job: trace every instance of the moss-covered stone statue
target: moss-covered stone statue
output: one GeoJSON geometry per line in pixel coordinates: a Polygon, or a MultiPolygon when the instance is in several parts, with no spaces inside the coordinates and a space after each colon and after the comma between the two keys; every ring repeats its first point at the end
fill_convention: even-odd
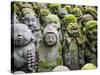
{"type": "Polygon", "coordinates": [[[67,10],[68,14],[71,14],[72,9],[71,5],[66,5],[64,8],[67,10]]]}
{"type": "Polygon", "coordinates": [[[62,47],[63,53],[63,64],[69,68],[71,70],[77,70],[81,68],[85,63],[84,58],[84,53],[85,45],[84,41],[85,43],[85,38],[80,32],[80,26],[76,23],[69,23],[69,26],[68,24],[66,31],[67,29],[67,31],[64,37],[63,48],[62,47]]]}
{"type": "Polygon", "coordinates": [[[88,14],[92,15],[93,19],[97,20],[97,11],[95,7],[91,7],[88,6],[84,7],[84,12],[82,13],[87,14],[88,14]]]}
{"type": "Polygon", "coordinates": [[[84,28],[87,22],[94,19],[93,18],[90,14],[86,14],[82,16],[79,22],[79,25],[83,26],[81,27],[84,28]]]}
{"type": "Polygon", "coordinates": [[[60,8],[58,16],[61,21],[65,16],[66,15],[68,15],[68,13],[66,9],[64,8],[60,8]]]}
{"type": "Polygon", "coordinates": [[[77,23],[77,18],[72,14],[68,14],[70,15],[67,15],[62,19],[61,24],[61,28],[63,37],[64,37],[66,30],[67,27],[69,23],[77,23]]]}
{"type": "Polygon", "coordinates": [[[78,22],[81,27],[81,31],[85,36],[85,28],[86,30],[85,26],[86,28],[86,23],[89,21],[93,20],[93,17],[89,14],[83,14],[85,15],[81,16],[79,21],[78,22]]]}
{"type": "Polygon", "coordinates": [[[80,8],[76,7],[72,9],[71,14],[72,14],[77,18],[77,22],[83,14],[80,8]]]}
{"type": "Polygon", "coordinates": [[[56,5],[54,2],[53,4],[49,4],[48,7],[51,13],[57,15],[61,7],[61,5],[56,3],[56,5]]]}
{"type": "Polygon", "coordinates": [[[42,8],[40,11],[40,15],[39,19],[40,17],[40,22],[42,30],[46,27],[46,16],[47,16],[52,13],[48,10],[50,9],[44,8],[42,8]]]}
{"type": "Polygon", "coordinates": [[[86,38],[87,36],[86,47],[87,49],[85,50],[85,54],[86,58],[85,56],[86,60],[86,63],[93,63],[96,67],[97,65],[97,21],[93,20],[89,21],[86,23],[86,38]]]}
{"type": "Polygon", "coordinates": [[[35,37],[35,41],[37,42],[35,42],[37,50],[40,46],[41,44],[42,34],[41,33],[40,24],[38,18],[35,17],[33,12],[33,14],[29,13],[31,14],[26,14],[23,18],[23,23],[27,25],[30,30],[31,30],[34,37],[35,37]]]}
{"type": "Polygon", "coordinates": [[[17,23],[19,24],[14,24],[14,28],[12,28],[12,34],[14,34],[14,36],[12,36],[12,38],[14,41],[14,50],[12,54],[12,58],[14,61],[13,60],[14,64],[13,67],[14,65],[14,72],[18,71],[22,71],[26,73],[29,72],[35,72],[35,49],[34,38],[30,29],[24,24],[21,24],[17,23]]]}
{"type": "Polygon", "coordinates": [[[56,28],[49,26],[51,27],[46,27],[43,34],[43,42],[41,43],[43,43],[39,50],[38,49],[39,59],[38,71],[41,72],[48,72],[52,71],[52,69],[59,65],[62,65],[62,61],[61,50],[61,46],[59,42],[59,34],[57,30],[56,29],[56,28]]]}
{"type": "Polygon", "coordinates": [[[62,22],[63,26],[68,27],[66,26],[70,23],[77,23],[77,18],[72,14],[68,14],[70,15],[66,15],[62,21],[63,23],[62,22]]]}
{"type": "Polygon", "coordinates": [[[37,15],[38,18],[40,14],[40,10],[44,8],[47,8],[47,4],[45,3],[32,3],[32,6],[35,11],[35,12],[37,15]]]}
{"type": "Polygon", "coordinates": [[[48,14],[50,15],[46,16],[46,25],[51,25],[57,29],[59,33],[60,36],[59,37],[61,42],[62,38],[61,26],[60,21],[57,15],[52,14],[48,14]]]}

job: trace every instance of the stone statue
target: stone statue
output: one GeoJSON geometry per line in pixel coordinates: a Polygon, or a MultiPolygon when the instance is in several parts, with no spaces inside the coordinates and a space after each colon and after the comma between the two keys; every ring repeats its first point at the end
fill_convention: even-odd
{"type": "Polygon", "coordinates": [[[51,13],[57,15],[58,14],[61,7],[61,5],[56,3],[52,3],[54,4],[49,4],[48,7],[51,13]]]}
{"type": "Polygon", "coordinates": [[[87,38],[86,42],[86,46],[87,50],[86,48],[85,53],[86,58],[85,56],[86,63],[93,63],[96,67],[97,65],[97,21],[93,20],[89,21],[86,23],[86,31],[85,29],[86,33],[85,31],[86,35],[86,39],[87,38]]]}
{"type": "Polygon", "coordinates": [[[49,10],[50,9],[44,8],[43,7],[40,11],[40,18],[39,16],[40,20],[41,28],[43,31],[46,26],[46,15],[47,17],[50,13],[51,14],[49,10]]]}
{"type": "Polygon", "coordinates": [[[60,8],[59,13],[58,15],[60,20],[61,20],[66,16],[64,15],[68,15],[68,13],[66,9],[64,8],[60,8]]]}
{"type": "Polygon", "coordinates": [[[35,17],[34,14],[29,13],[31,14],[26,14],[23,18],[23,23],[27,25],[30,30],[31,30],[33,35],[35,37],[35,41],[37,42],[35,42],[37,50],[40,46],[42,37],[40,26],[40,24],[38,18],[35,17]]]}
{"type": "Polygon", "coordinates": [[[12,54],[12,59],[14,59],[14,66],[13,64],[14,68],[14,72],[18,71],[22,71],[27,73],[28,72],[35,72],[35,51],[34,38],[29,28],[24,24],[21,24],[17,23],[19,24],[14,24],[14,27],[12,31],[12,35],[13,34],[15,35],[13,36],[12,37],[14,41],[14,50],[12,54]]]}
{"type": "Polygon", "coordinates": [[[84,58],[84,53],[85,45],[84,41],[85,43],[85,38],[80,32],[80,28],[78,24],[76,23],[69,23],[69,25],[68,25],[66,30],[67,30],[66,34],[64,38],[63,46],[62,51],[63,49],[63,64],[69,68],[71,70],[77,70],[81,68],[85,63],[84,58]]]}
{"type": "Polygon", "coordinates": [[[57,29],[59,33],[59,37],[61,43],[62,40],[62,36],[61,27],[60,21],[57,15],[52,14],[48,14],[50,15],[46,16],[46,25],[51,25],[57,29]]]}
{"type": "Polygon", "coordinates": [[[52,71],[53,68],[57,66],[62,64],[62,50],[61,52],[62,49],[60,44],[58,40],[59,39],[59,35],[57,30],[56,29],[56,28],[49,26],[51,27],[46,27],[43,33],[43,43],[41,47],[38,51],[39,55],[39,60],[38,71],[41,72],[48,72],[52,71]]]}

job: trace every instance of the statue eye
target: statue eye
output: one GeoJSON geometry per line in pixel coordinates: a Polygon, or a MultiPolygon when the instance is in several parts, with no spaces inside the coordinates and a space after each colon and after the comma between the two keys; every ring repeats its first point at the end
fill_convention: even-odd
{"type": "Polygon", "coordinates": [[[46,39],[49,39],[51,37],[47,36],[46,35],[46,39]]]}
{"type": "Polygon", "coordinates": [[[33,23],[35,20],[33,17],[32,19],[33,23]]]}
{"type": "Polygon", "coordinates": [[[37,19],[36,18],[32,18],[31,21],[33,22],[37,22],[37,19]]]}
{"type": "Polygon", "coordinates": [[[25,18],[25,22],[29,22],[29,19],[27,18],[25,18]]]}

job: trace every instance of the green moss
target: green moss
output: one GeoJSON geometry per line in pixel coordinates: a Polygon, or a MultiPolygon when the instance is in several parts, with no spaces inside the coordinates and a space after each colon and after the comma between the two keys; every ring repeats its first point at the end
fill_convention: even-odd
{"type": "Polygon", "coordinates": [[[87,30],[90,29],[98,27],[97,26],[97,21],[93,20],[89,21],[86,23],[86,26],[87,30]]]}
{"type": "Polygon", "coordinates": [[[58,16],[53,14],[48,14],[50,15],[46,16],[46,23],[50,23],[54,22],[55,24],[60,23],[58,16]]]}
{"type": "Polygon", "coordinates": [[[70,13],[72,14],[76,16],[76,17],[80,17],[82,14],[82,13],[81,9],[77,8],[73,8],[72,12],[70,13]]]}
{"type": "Polygon", "coordinates": [[[18,6],[14,3],[12,3],[12,7],[11,8],[13,12],[18,12],[19,10],[18,6]]]}
{"type": "Polygon", "coordinates": [[[52,8],[61,8],[61,5],[59,4],[49,4],[49,8],[51,9],[52,8]]]}
{"type": "Polygon", "coordinates": [[[64,8],[66,9],[68,13],[71,13],[72,7],[70,5],[66,5],[64,8]]]}
{"type": "Polygon", "coordinates": [[[78,28],[79,30],[79,27],[77,23],[69,23],[67,29],[70,30],[77,29],[78,28]]]}
{"type": "Polygon", "coordinates": [[[52,14],[57,14],[59,11],[61,7],[61,5],[59,4],[49,4],[49,6],[48,6],[50,11],[51,11],[52,14]]]}
{"type": "Polygon", "coordinates": [[[65,24],[74,23],[78,22],[77,21],[77,19],[74,15],[70,14],[70,15],[65,16],[63,20],[65,24]]]}
{"type": "Polygon", "coordinates": [[[80,69],[83,70],[89,70],[96,69],[96,66],[91,63],[89,63],[85,65],[80,69]]]}
{"type": "Polygon", "coordinates": [[[45,9],[41,9],[40,11],[40,15],[42,15],[47,16],[49,13],[50,15],[50,13],[49,9],[43,8],[45,9]]]}

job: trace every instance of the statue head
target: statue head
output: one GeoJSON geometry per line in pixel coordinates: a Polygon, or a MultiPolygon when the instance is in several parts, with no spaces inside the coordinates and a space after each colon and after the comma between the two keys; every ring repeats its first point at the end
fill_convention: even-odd
{"type": "Polygon", "coordinates": [[[88,39],[88,40],[93,41],[95,41],[96,43],[97,39],[97,21],[93,20],[89,21],[86,23],[86,35],[88,39]]]}
{"type": "Polygon", "coordinates": [[[59,12],[59,16],[61,19],[64,18],[65,15],[68,15],[68,13],[65,8],[60,8],[59,12]]]}
{"type": "Polygon", "coordinates": [[[27,25],[29,28],[29,30],[30,28],[32,32],[33,31],[41,28],[40,27],[40,26],[38,18],[35,18],[37,17],[33,15],[35,14],[26,14],[23,18],[23,23],[27,25]]]}
{"type": "Polygon", "coordinates": [[[67,29],[67,33],[68,31],[69,36],[74,37],[78,37],[80,34],[79,28],[80,28],[77,23],[69,23],[67,29]]]}
{"type": "Polygon", "coordinates": [[[93,18],[90,14],[87,14],[83,15],[79,23],[84,27],[85,27],[86,23],[91,20],[93,20],[93,18]]]}
{"type": "Polygon", "coordinates": [[[45,21],[45,17],[49,15],[50,14],[51,14],[49,10],[50,9],[44,8],[43,7],[40,11],[40,20],[45,21]]]}
{"type": "Polygon", "coordinates": [[[80,8],[76,7],[72,9],[71,14],[75,15],[76,18],[77,16],[77,18],[81,16],[82,16],[82,12],[80,8]]]}
{"type": "Polygon", "coordinates": [[[62,25],[66,27],[67,27],[69,23],[77,23],[77,18],[72,14],[68,14],[70,15],[66,15],[63,19],[62,22],[63,24],[62,25]]]}
{"type": "Polygon", "coordinates": [[[46,27],[43,33],[43,41],[44,45],[51,47],[56,45],[59,38],[59,36],[58,32],[56,28],[51,26],[47,26],[49,27],[46,27]]]}
{"type": "Polygon", "coordinates": [[[72,8],[71,5],[66,5],[64,8],[67,10],[68,14],[72,14],[71,13],[72,8]]]}
{"type": "Polygon", "coordinates": [[[30,29],[24,24],[14,24],[14,28],[12,32],[13,33],[14,31],[14,38],[13,36],[15,46],[22,46],[27,45],[30,41],[34,40],[34,38],[30,29]]]}
{"type": "Polygon", "coordinates": [[[59,4],[51,3],[53,4],[49,4],[49,6],[48,6],[50,11],[52,14],[56,14],[57,15],[61,7],[61,5],[59,4]]]}

